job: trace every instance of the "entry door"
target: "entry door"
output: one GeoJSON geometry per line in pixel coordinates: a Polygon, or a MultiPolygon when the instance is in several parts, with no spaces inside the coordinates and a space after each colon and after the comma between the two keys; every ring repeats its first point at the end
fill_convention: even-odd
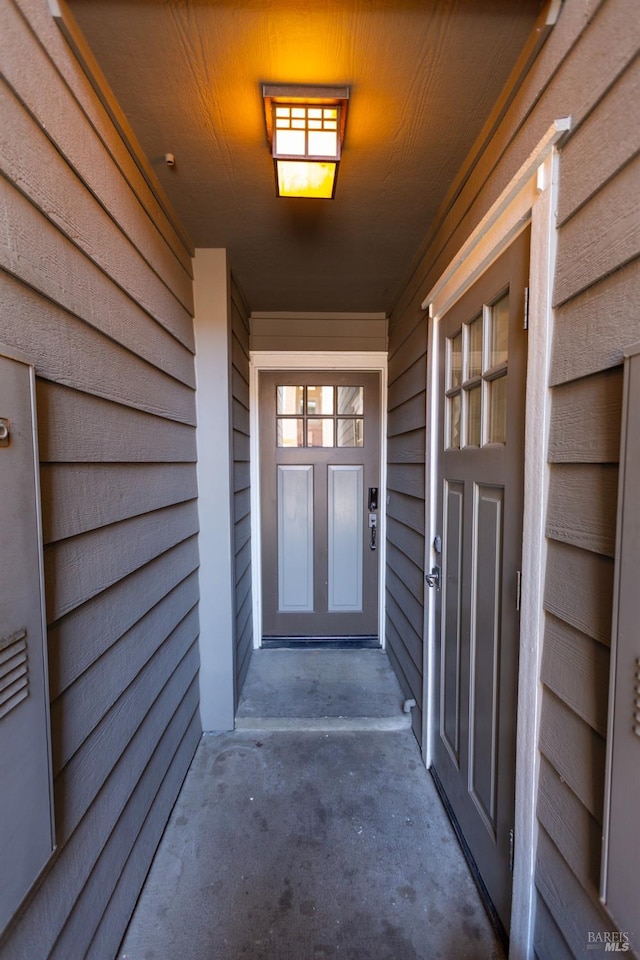
{"type": "Polygon", "coordinates": [[[378,638],[378,570],[377,531],[379,499],[379,374],[367,372],[287,371],[260,374],[260,453],[263,601],[263,637],[332,640],[343,637],[378,638]]]}
{"type": "Polygon", "coordinates": [[[505,931],[509,930],[511,899],[515,772],[515,752],[519,626],[519,592],[522,537],[526,334],[523,321],[529,258],[529,232],[528,228],[442,319],[439,341],[439,514],[440,586],[431,578],[436,594],[437,649],[436,658],[436,687],[437,733],[434,746],[434,767],[453,814],[505,931]]]}

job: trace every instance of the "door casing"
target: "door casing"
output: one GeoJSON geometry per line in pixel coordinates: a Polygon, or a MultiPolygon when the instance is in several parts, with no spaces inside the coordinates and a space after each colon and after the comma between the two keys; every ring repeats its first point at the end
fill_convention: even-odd
{"type": "Polygon", "coordinates": [[[252,587],[254,634],[254,648],[259,648],[262,635],[262,565],[261,561],[260,486],[258,382],[260,372],[274,370],[322,370],[376,372],[380,374],[380,488],[382,492],[379,510],[378,549],[379,579],[378,617],[380,644],[385,649],[384,612],[386,553],[385,523],[386,507],[386,434],[387,354],[382,352],[294,352],[252,351],[250,373],[251,493],[251,531],[252,587]]]}
{"type": "MultiPolygon", "coordinates": [[[[437,531],[436,499],[438,460],[438,342],[440,318],[495,260],[530,219],[531,237],[525,450],[525,485],[522,568],[523,575],[518,686],[514,863],[509,957],[516,960],[532,957],[535,902],[534,878],[537,823],[535,812],[539,767],[540,668],[543,630],[543,594],[546,554],[544,523],[548,492],[548,429],[550,410],[549,372],[553,313],[552,292],[556,247],[556,218],[559,172],[558,147],[571,128],[570,118],[556,120],[454,257],[422,303],[423,309],[428,310],[426,502],[425,507],[425,572],[438,562],[431,543],[437,531]]],[[[435,724],[432,716],[435,644],[435,605],[425,584],[424,613],[424,701],[430,705],[423,715],[423,753],[426,765],[431,766],[435,724]]]]}

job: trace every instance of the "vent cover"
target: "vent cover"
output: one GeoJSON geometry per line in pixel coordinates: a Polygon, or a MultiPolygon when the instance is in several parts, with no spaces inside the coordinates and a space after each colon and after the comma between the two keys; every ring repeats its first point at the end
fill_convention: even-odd
{"type": "Polygon", "coordinates": [[[10,711],[27,697],[29,692],[29,687],[27,644],[26,640],[27,636],[26,629],[22,628],[6,636],[0,638],[0,719],[7,715],[10,711]]]}

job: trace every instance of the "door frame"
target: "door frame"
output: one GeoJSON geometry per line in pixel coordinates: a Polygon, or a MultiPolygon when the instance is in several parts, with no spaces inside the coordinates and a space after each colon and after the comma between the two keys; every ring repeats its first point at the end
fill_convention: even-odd
{"type": "MultiPolygon", "coordinates": [[[[321,351],[250,351],[250,473],[251,539],[253,637],[254,649],[260,648],[262,636],[262,574],[259,437],[259,413],[258,394],[259,376],[261,372],[280,370],[298,370],[306,372],[316,370],[378,372],[380,377],[379,441],[380,445],[380,491],[386,491],[387,353],[380,351],[373,352],[321,351]]],[[[378,632],[382,649],[386,647],[385,634],[386,508],[386,495],[382,495],[379,506],[378,553],[379,574],[378,619],[378,632]]]]}
{"type": "MultiPolygon", "coordinates": [[[[556,217],[559,171],[559,146],[571,127],[570,117],[556,120],[463,245],[421,304],[428,311],[426,491],[425,516],[425,572],[438,562],[432,546],[437,527],[438,414],[438,340],[440,319],[530,222],[531,232],[527,374],[525,409],[525,451],[522,580],[515,786],[515,833],[509,957],[513,960],[532,957],[535,898],[534,882],[537,823],[535,811],[539,768],[540,669],[544,622],[543,598],[546,557],[545,523],[549,473],[547,458],[550,403],[549,373],[553,321],[552,292],[556,250],[556,217]]],[[[427,768],[432,765],[432,743],[438,727],[434,716],[435,609],[432,591],[425,584],[424,607],[424,697],[430,708],[423,713],[423,751],[427,768]]]]}

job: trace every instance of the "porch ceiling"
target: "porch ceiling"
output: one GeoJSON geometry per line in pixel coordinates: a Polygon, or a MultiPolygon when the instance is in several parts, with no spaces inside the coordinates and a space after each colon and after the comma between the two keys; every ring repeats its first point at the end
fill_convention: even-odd
{"type": "Polygon", "coordinates": [[[324,0],[69,0],[69,5],[161,183],[195,247],[228,247],[232,269],[253,311],[388,311],[445,195],[486,120],[534,26],[541,0],[324,0]],[[349,84],[351,92],[344,149],[335,201],[277,200],[267,143],[260,83],[349,84]],[[168,152],[175,154],[175,168],[169,169],[162,158],[168,152]]]}

